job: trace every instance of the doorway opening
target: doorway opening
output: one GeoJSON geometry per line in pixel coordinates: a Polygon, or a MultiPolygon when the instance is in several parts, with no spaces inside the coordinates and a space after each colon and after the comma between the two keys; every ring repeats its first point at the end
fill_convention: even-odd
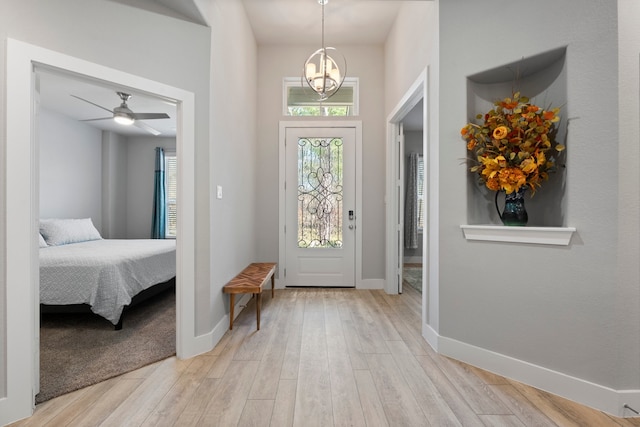
{"type": "Polygon", "coordinates": [[[401,177],[403,181],[401,187],[405,191],[401,192],[398,209],[402,214],[401,222],[403,226],[402,235],[401,255],[399,256],[402,268],[399,269],[400,277],[399,291],[403,292],[409,288],[421,293],[425,269],[423,264],[425,220],[426,212],[425,208],[424,151],[424,124],[423,120],[424,110],[424,101],[422,98],[407,114],[402,120],[401,127],[403,134],[401,148],[401,165],[404,172],[401,177]]]}
{"type": "Polygon", "coordinates": [[[175,282],[175,230],[177,215],[169,200],[175,201],[176,175],[166,164],[176,166],[175,103],[118,86],[90,80],[55,69],[36,66],[34,70],[38,97],[35,121],[39,179],[38,185],[39,219],[69,225],[80,222],[93,224],[95,231],[91,238],[100,237],[96,242],[84,241],[85,236],[77,236],[66,244],[40,248],[40,301],[42,305],[40,321],[40,385],[36,403],[41,403],[52,398],[174,355],[176,339],[175,290],[159,291],[175,282]],[[113,325],[102,316],[116,314],[104,303],[123,287],[129,288],[126,295],[158,293],[144,303],[125,307],[122,316],[124,331],[113,331],[113,325]],[[117,95],[120,90],[127,91],[129,108],[136,112],[161,116],[161,120],[139,120],[128,126],[116,124],[107,110],[120,103],[117,95]],[[109,249],[113,244],[134,257],[133,247],[145,252],[162,248],[164,262],[150,269],[143,266],[151,261],[150,254],[135,262],[131,261],[126,270],[109,249]],[[162,187],[164,213],[163,242],[151,240],[154,184],[162,187]],[[156,146],[173,155],[173,163],[165,162],[165,180],[154,182],[154,161],[156,146]],[[119,271],[118,275],[91,275],[104,267],[105,259],[112,259],[107,271],[119,271]],[[81,258],[66,256],[80,247],[84,251],[81,258]],[[87,305],[91,288],[92,310],[103,315],[91,313],[87,305]],[[69,291],[68,283],[73,283],[74,292],[69,291]]]}

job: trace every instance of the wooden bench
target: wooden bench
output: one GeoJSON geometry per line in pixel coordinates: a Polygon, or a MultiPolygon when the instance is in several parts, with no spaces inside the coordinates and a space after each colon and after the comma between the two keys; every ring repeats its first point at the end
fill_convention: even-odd
{"type": "Polygon", "coordinates": [[[230,322],[229,329],[232,330],[234,317],[235,294],[253,294],[256,298],[257,330],[260,330],[260,318],[261,294],[264,286],[270,278],[271,280],[271,289],[272,299],[275,295],[275,279],[274,274],[277,263],[252,263],[243,270],[223,287],[223,292],[230,294],[230,322]]]}

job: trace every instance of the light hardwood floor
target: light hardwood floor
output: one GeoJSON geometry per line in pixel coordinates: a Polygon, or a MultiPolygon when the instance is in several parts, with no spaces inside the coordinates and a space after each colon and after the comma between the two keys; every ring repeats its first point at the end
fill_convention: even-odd
{"type": "Polygon", "coordinates": [[[390,296],[381,291],[334,289],[290,289],[276,291],[276,299],[263,298],[261,330],[256,332],[253,301],[240,315],[218,345],[210,352],[188,360],[168,359],[96,385],[57,398],[37,406],[34,416],[12,425],[17,426],[232,426],[518,426],[640,426],[640,419],[620,419],[436,354],[422,338],[420,332],[420,295],[408,286],[402,296],[390,296]]]}

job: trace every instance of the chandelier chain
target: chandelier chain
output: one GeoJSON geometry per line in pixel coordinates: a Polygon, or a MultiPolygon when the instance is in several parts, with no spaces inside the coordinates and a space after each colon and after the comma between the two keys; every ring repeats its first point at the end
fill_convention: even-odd
{"type": "Polygon", "coordinates": [[[341,65],[334,59],[336,54],[339,54],[334,47],[326,47],[325,42],[325,5],[329,0],[317,0],[321,7],[321,47],[308,58],[304,65],[303,72],[303,81],[318,95],[320,100],[326,100],[339,90],[342,85],[346,71],[346,59],[341,55],[342,58],[341,65]],[[328,50],[334,53],[333,57],[328,55],[328,50]]]}
{"type": "Polygon", "coordinates": [[[322,2],[321,4],[322,14],[321,25],[322,23],[321,40],[321,46],[324,52],[325,50],[326,52],[325,45],[324,31],[325,21],[325,12],[324,14],[325,6],[325,2],[322,2]]]}
{"type": "Polygon", "coordinates": [[[326,1],[322,1],[321,5],[322,13],[322,17],[321,22],[322,20],[321,42],[322,52],[320,65],[323,76],[323,88],[326,88],[326,65],[327,57],[326,50],[324,33],[325,9],[325,5],[326,1]]]}

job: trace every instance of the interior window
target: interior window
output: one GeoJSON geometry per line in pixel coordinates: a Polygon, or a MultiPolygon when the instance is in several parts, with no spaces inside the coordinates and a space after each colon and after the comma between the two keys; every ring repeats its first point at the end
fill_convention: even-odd
{"type": "Polygon", "coordinates": [[[317,99],[317,95],[308,87],[303,85],[300,78],[284,78],[284,110],[283,114],[287,116],[358,116],[358,79],[346,77],[342,86],[336,93],[327,100],[322,102],[317,99]]]}
{"type": "Polygon", "coordinates": [[[423,231],[424,225],[424,159],[423,155],[419,155],[418,162],[417,184],[418,220],[418,229],[423,231]]]}
{"type": "Polygon", "coordinates": [[[177,197],[177,160],[175,152],[165,152],[165,169],[166,191],[166,209],[167,213],[166,236],[168,238],[176,238],[177,234],[177,197]]]}

